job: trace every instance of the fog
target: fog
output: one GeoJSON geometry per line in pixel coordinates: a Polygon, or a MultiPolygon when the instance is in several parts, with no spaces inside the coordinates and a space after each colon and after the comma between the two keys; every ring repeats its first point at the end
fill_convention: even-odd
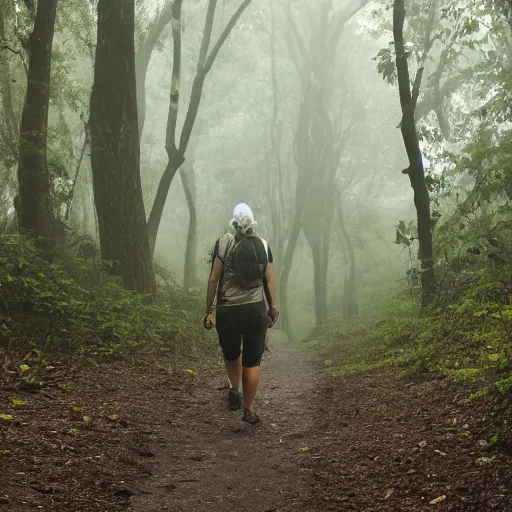
{"type": "MultiPolygon", "coordinates": [[[[407,173],[410,166],[401,131],[402,112],[393,53],[392,10],[377,2],[299,0],[265,0],[212,2],[184,0],[178,16],[168,1],[138,0],[135,12],[135,44],[140,150],[140,172],[151,250],[158,268],[168,269],[178,285],[201,294],[209,271],[209,255],[216,239],[225,232],[234,205],[247,202],[255,212],[259,234],[269,241],[276,260],[279,300],[284,303],[284,322],[288,331],[298,338],[306,337],[314,325],[336,316],[350,316],[409,285],[406,271],[418,266],[413,190],[407,173]],[[409,244],[396,244],[396,227],[408,229],[409,244]],[[156,200],[159,183],[163,196],[156,200]]],[[[466,19],[456,3],[445,8],[429,2],[411,9],[405,28],[405,47],[409,53],[408,65],[418,125],[419,145],[428,174],[459,185],[461,197],[471,188],[471,177],[460,183],[451,153],[463,153],[466,140],[478,132],[478,121],[464,122],[465,113],[485,103],[494,92],[475,90],[463,82],[466,70],[496,55],[497,38],[493,39],[485,25],[466,19]],[[419,98],[413,82],[424,73],[419,98]],[[463,27],[460,32],[452,32],[452,24],[463,27]]],[[[54,190],[65,199],[59,207],[67,227],[99,241],[97,210],[94,205],[90,141],[89,102],[94,73],[97,15],[95,3],[59,6],[53,53],[51,103],[48,136],[48,161],[53,173],[54,190]]],[[[27,10],[16,3],[16,30],[11,25],[4,29],[6,42],[12,45],[6,65],[11,77],[11,93],[20,110],[23,96],[23,68],[15,50],[20,31],[28,33],[27,10]]],[[[5,177],[7,204],[13,200],[16,190],[12,160],[5,177]]],[[[440,204],[434,199],[433,215],[453,210],[453,199],[440,204]]]]}
{"type": "MultiPolygon", "coordinates": [[[[258,224],[258,232],[272,243],[275,236],[272,224],[269,190],[275,191],[277,166],[271,139],[274,107],[277,112],[274,129],[277,135],[285,202],[282,229],[288,229],[293,220],[297,166],[293,152],[302,92],[300,78],[294,66],[286,40],[294,35],[289,12],[306,40],[320,20],[310,17],[312,2],[296,2],[290,12],[285,1],[274,5],[274,28],[271,22],[272,13],[269,1],[255,1],[234,29],[207,77],[197,121],[192,136],[198,223],[197,242],[198,282],[205,282],[209,268],[206,258],[215,241],[225,230],[235,203],[246,202],[253,208],[258,224]],[[275,44],[276,106],[272,78],[272,44],[275,44]]],[[[373,6],[368,6],[350,18],[344,29],[327,75],[335,82],[329,113],[335,127],[345,130],[345,144],[335,180],[347,188],[342,197],[348,232],[355,249],[358,297],[363,303],[374,301],[396,287],[398,279],[402,279],[410,257],[394,244],[394,226],[398,219],[411,218],[414,214],[411,189],[407,179],[400,172],[407,160],[399,130],[400,110],[395,87],[388,85],[379,74],[373,59],[386,41],[385,37],[375,38],[364,26],[364,17],[369,15],[373,6]]],[[[164,33],[161,46],[153,54],[147,76],[147,116],[141,147],[146,209],[151,202],[157,181],[167,162],[165,135],[173,54],[170,33],[164,33]]],[[[155,251],[157,261],[171,269],[177,281],[182,282],[189,214],[181,181],[178,176],[173,180],[163,215],[155,251]]],[[[296,335],[305,336],[314,324],[314,280],[312,254],[305,237],[301,234],[294,254],[289,286],[290,310],[296,335]]],[[[183,123],[187,109],[203,27],[201,1],[183,5],[183,59],[179,122],[183,123]]],[[[334,218],[329,248],[328,293],[329,313],[334,315],[339,311],[346,267],[346,244],[338,222],[334,218]]],[[[236,2],[223,3],[214,31],[217,37],[236,6],[236,2]]],[[[351,6],[350,2],[333,2],[331,27],[351,6]]],[[[278,272],[281,261],[276,261],[278,272]]]]}
{"type": "Polygon", "coordinates": [[[0,461],[0,504],[11,510],[258,510],[357,511],[488,510],[511,511],[512,295],[512,1],[495,0],[0,0],[0,461]]]}

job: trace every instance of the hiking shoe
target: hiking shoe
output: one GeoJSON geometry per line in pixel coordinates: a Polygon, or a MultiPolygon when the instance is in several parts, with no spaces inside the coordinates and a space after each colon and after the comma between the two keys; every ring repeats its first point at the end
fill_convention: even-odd
{"type": "Polygon", "coordinates": [[[242,407],[242,397],[240,392],[236,390],[232,389],[230,389],[228,394],[228,398],[229,410],[233,411],[240,410],[242,407]]]}
{"type": "Polygon", "coordinates": [[[259,417],[255,412],[248,409],[244,409],[244,413],[242,418],[242,422],[243,421],[252,425],[256,425],[257,424],[261,421],[259,417]]]}

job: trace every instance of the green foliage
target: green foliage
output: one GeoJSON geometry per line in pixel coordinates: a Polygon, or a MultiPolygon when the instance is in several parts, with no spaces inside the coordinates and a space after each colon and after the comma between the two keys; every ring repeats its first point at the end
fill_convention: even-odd
{"type": "Polygon", "coordinates": [[[463,369],[451,370],[445,370],[445,374],[455,381],[471,381],[476,379],[480,377],[483,370],[476,368],[461,368],[463,369]]]}
{"type": "Polygon", "coordinates": [[[177,288],[166,286],[160,290],[158,299],[152,302],[149,298],[124,289],[119,279],[107,274],[108,264],[92,259],[81,259],[71,250],[62,250],[60,255],[50,262],[41,257],[33,241],[15,235],[0,237],[0,348],[25,353],[24,361],[19,368],[21,373],[32,374],[32,367],[47,363],[49,356],[57,352],[78,352],[83,355],[90,354],[103,354],[110,355],[146,344],[155,344],[165,347],[172,347],[181,343],[185,344],[192,336],[198,344],[207,339],[200,328],[201,324],[198,302],[193,298],[186,296],[177,288]]]}
{"type": "Polygon", "coordinates": [[[29,402],[27,400],[15,398],[12,398],[12,403],[14,407],[18,407],[28,405],[29,402]]]}
{"type": "MultiPolygon", "coordinates": [[[[373,308],[360,318],[347,321],[334,321],[314,333],[314,340],[322,340],[314,346],[322,358],[331,361],[326,371],[331,375],[336,376],[368,371],[386,366],[395,366],[402,369],[404,377],[427,373],[443,376],[468,387],[468,402],[493,393],[512,398],[512,283],[512,268],[505,267],[498,269],[479,271],[476,279],[470,279],[459,284],[457,299],[451,303],[419,313],[411,302],[407,302],[403,299],[395,299],[373,308]]],[[[451,300],[455,297],[453,289],[449,295],[451,300]]]]}
{"type": "Polygon", "coordinates": [[[322,359],[329,362],[326,369],[327,373],[333,376],[339,376],[362,372],[389,366],[406,364],[411,356],[411,350],[407,347],[417,334],[418,323],[414,324],[410,321],[411,316],[417,319],[418,312],[417,306],[411,302],[406,302],[400,299],[396,299],[388,302],[375,305],[363,312],[360,317],[356,317],[349,320],[333,320],[317,328],[306,342],[306,346],[318,353],[322,359]]]}
{"type": "Polygon", "coordinates": [[[512,390],[512,375],[504,379],[498,380],[495,384],[500,393],[505,394],[509,394],[512,390]]]}
{"type": "Polygon", "coordinates": [[[402,245],[406,247],[410,247],[414,240],[417,239],[417,232],[414,221],[407,222],[403,221],[399,221],[396,226],[396,235],[395,244],[402,245]]]}

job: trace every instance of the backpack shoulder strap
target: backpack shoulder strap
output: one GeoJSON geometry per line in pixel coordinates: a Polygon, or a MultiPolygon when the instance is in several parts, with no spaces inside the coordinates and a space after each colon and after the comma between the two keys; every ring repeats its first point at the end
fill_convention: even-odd
{"type": "Polygon", "coordinates": [[[227,233],[219,239],[218,250],[217,255],[222,262],[225,263],[228,256],[232,250],[235,244],[235,237],[231,233],[227,233]]]}

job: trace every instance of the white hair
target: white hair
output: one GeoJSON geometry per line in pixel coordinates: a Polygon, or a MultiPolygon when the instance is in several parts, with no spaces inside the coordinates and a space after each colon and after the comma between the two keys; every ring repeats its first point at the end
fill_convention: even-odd
{"type": "Polygon", "coordinates": [[[238,233],[244,235],[250,230],[255,228],[257,224],[254,218],[253,213],[251,209],[248,205],[244,203],[240,203],[235,206],[233,213],[233,217],[229,223],[229,227],[231,232],[236,235],[238,233]]]}

